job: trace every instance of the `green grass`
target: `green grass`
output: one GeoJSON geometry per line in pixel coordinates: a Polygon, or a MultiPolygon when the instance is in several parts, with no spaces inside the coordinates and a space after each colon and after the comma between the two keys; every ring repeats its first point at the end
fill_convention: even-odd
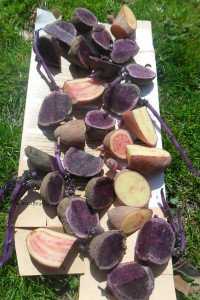
{"type": "MultiPolygon", "coordinates": [[[[135,1],[127,1],[138,19],[146,19],[152,21],[154,43],[156,54],[161,114],[184,149],[196,168],[200,170],[200,144],[199,140],[200,128],[200,60],[200,21],[199,17],[200,11],[199,1],[177,0],[156,0],[152,1],[139,0],[135,1]]],[[[63,1],[59,0],[39,1],[2,0],[0,10],[0,140],[0,186],[6,180],[17,173],[24,110],[31,48],[31,43],[24,40],[20,35],[21,29],[33,31],[34,9],[38,7],[51,10],[60,9],[65,19],[70,18],[73,7],[82,6],[90,9],[98,16],[99,20],[105,22],[108,14],[118,11],[123,1],[79,1],[63,1]]],[[[170,197],[178,196],[179,200],[178,205],[183,208],[183,218],[187,242],[186,258],[197,267],[200,267],[200,215],[199,211],[200,197],[199,180],[189,173],[180,156],[163,132],[163,147],[172,153],[173,161],[171,166],[165,175],[167,191],[170,197]]],[[[18,274],[16,257],[14,253],[6,267],[0,271],[0,291],[2,299],[64,299],[67,290],[74,298],[78,289],[78,277],[69,276],[21,278],[18,274]]],[[[0,246],[2,250],[4,231],[9,206],[7,198],[1,206],[0,217],[1,226],[0,231],[0,246]]],[[[195,299],[193,296],[184,299],[195,299]]]]}

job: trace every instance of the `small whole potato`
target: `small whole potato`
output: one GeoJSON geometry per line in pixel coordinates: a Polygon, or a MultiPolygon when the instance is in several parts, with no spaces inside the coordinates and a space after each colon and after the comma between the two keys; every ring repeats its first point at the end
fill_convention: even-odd
{"type": "Polygon", "coordinates": [[[54,132],[54,136],[56,140],[60,139],[61,144],[63,144],[66,146],[71,147],[84,148],[85,144],[85,124],[83,120],[72,120],[58,126],[54,132]]]}

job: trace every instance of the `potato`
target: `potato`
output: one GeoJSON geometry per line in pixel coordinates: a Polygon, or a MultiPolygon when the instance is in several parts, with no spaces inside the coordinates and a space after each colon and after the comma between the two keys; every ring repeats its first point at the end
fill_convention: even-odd
{"type": "Polygon", "coordinates": [[[108,212],[108,216],[109,220],[113,226],[117,229],[124,231],[125,234],[129,234],[134,232],[138,230],[143,224],[143,223],[151,218],[153,214],[153,211],[149,209],[143,208],[143,209],[124,206],[117,206],[119,207],[115,207],[109,211],[108,212]]]}
{"type": "Polygon", "coordinates": [[[111,26],[111,32],[116,39],[128,38],[132,36],[135,32],[137,26],[137,22],[135,17],[133,13],[130,8],[126,5],[123,5],[116,18],[111,26]]]}
{"type": "Polygon", "coordinates": [[[118,129],[113,131],[112,131],[106,135],[106,136],[103,141],[103,144],[106,150],[107,150],[113,155],[118,158],[122,159],[126,159],[127,157],[127,150],[126,146],[134,143],[128,131],[123,129],[118,129]]]}
{"type": "Polygon", "coordinates": [[[171,161],[171,156],[169,152],[165,150],[156,148],[152,148],[143,146],[135,145],[127,145],[127,152],[128,166],[130,170],[132,170],[136,171],[140,173],[144,176],[146,176],[162,172],[170,165],[171,161]]]}
{"type": "Polygon", "coordinates": [[[146,107],[145,106],[133,110],[128,112],[123,113],[122,117],[125,123],[130,130],[142,141],[148,145],[153,146],[157,145],[157,135],[151,119],[149,115],[146,107]]]}
{"type": "Polygon", "coordinates": [[[95,101],[97,98],[103,94],[104,88],[103,84],[101,81],[91,78],[82,78],[78,79],[75,79],[64,82],[63,91],[69,95],[73,104],[84,104],[95,101]]]}
{"type": "Polygon", "coordinates": [[[71,120],[57,127],[55,131],[54,132],[54,136],[57,141],[59,137],[61,143],[68,147],[76,147],[80,149],[84,148],[85,144],[86,137],[85,136],[85,129],[86,131],[85,125],[83,120],[71,120]]]}
{"type": "Polygon", "coordinates": [[[29,254],[35,261],[44,266],[48,268],[55,269],[59,269],[61,265],[65,259],[68,253],[76,240],[76,238],[66,234],[58,232],[45,228],[39,228],[30,232],[30,233],[27,237],[26,242],[29,254]]]}
{"type": "Polygon", "coordinates": [[[128,206],[135,207],[143,207],[147,205],[150,199],[151,194],[151,190],[149,185],[145,178],[140,174],[136,172],[132,171],[130,171],[126,169],[121,171],[117,174],[115,178],[114,185],[115,192],[119,200],[124,204],[128,206]]]}

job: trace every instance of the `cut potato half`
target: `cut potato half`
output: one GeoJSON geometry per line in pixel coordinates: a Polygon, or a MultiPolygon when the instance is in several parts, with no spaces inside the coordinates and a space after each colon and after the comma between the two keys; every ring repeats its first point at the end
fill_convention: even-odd
{"type": "Polygon", "coordinates": [[[126,160],[127,158],[127,145],[129,145],[133,144],[133,142],[132,138],[127,130],[122,129],[118,129],[112,131],[106,135],[103,141],[103,144],[106,150],[107,150],[113,155],[118,158],[126,160]]]}
{"type": "Polygon", "coordinates": [[[141,228],[141,227],[145,222],[151,218],[152,218],[153,212],[152,210],[148,209],[139,209],[141,210],[131,212],[126,216],[121,225],[121,230],[125,232],[127,234],[133,233],[134,232],[141,228]]]}
{"type": "Polygon", "coordinates": [[[63,233],[58,232],[45,228],[38,228],[38,229],[31,231],[26,240],[28,251],[31,257],[40,264],[48,268],[55,269],[59,269],[64,260],[72,246],[76,240],[76,238],[63,233]]]}
{"type": "Polygon", "coordinates": [[[151,119],[148,112],[146,107],[144,106],[145,107],[138,108],[128,112],[123,113],[122,117],[126,125],[130,130],[134,132],[137,137],[142,141],[148,145],[153,146],[157,145],[157,135],[151,119]]]}
{"type": "Polygon", "coordinates": [[[143,224],[143,223],[151,218],[154,212],[150,209],[144,208],[137,208],[126,206],[117,206],[108,211],[108,216],[109,220],[111,223],[116,229],[124,231],[125,234],[129,234],[134,232],[138,230],[143,224]]]}
{"type": "Polygon", "coordinates": [[[137,21],[135,16],[132,11],[127,5],[123,5],[113,23],[111,26],[111,32],[116,39],[121,39],[131,37],[131,36],[136,29],[137,27],[137,21]]]}
{"type": "Polygon", "coordinates": [[[101,96],[104,90],[104,87],[101,81],[91,78],[79,78],[81,79],[76,79],[67,81],[65,82],[63,87],[63,91],[69,95],[73,104],[85,104],[89,102],[95,101],[99,96],[101,96]]]}
{"type": "Polygon", "coordinates": [[[135,207],[143,207],[147,205],[150,199],[151,194],[151,190],[149,184],[145,178],[140,174],[137,172],[127,170],[123,170],[119,172],[115,178],[114,185],[115,192],[119,200],[124,204],[128,206],[135,207]]]}
{"type": "Polygon", "coordinates": [[[162,172],[170,165],[171,161],[171,156],[169,152],[165,150],[157,148],[153,148],[137,145],[127,145],[127,152],[128,166],[130,170],[133,170],[138,172],[145,176],[162,172]]]}

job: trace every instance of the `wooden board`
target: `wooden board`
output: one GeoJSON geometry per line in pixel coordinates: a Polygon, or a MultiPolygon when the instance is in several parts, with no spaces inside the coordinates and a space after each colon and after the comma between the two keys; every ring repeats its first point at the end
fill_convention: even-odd
{"type": "MultiPolygon", "coordinates": [[[[106,284],[106,276],[96,269],[93,263],[91,265],[87,258],[83,261],[75,250],[71,253],[68,261],[58,271],[54,272],[47,270],[38,266],[31,260],[26,247],[26,237],[32,228],[43,227],[48,227],[55,230],[62,231],[62,226],[57,216],[55,208],[44,206],[38,192],[34,191],[29,193],[20,201],[16,211],[15,220],[15,227],[16,231],[15,238],[15,242],[19,271],[20,275],[24,276],[28,275],[51,274],[85,274],[81,275],[79,300],[105,299],[109,299],[101,294],[101,290],[98,287],[104,288],[106,284]]],[[[37,125],[37,116],[43,100],[51,91],[43,78],[44,72],[41,66],[40,70],[35,60],[35,54],[32,52],[31,59],[25,112],[21,148],[19,167],[19,176],[28,168],[27,159],[24,153],[24,148],[29,145],[36,147],[50,154],[54,154],[53,135],[49,129],[41,130],[37,125]]],[[[156,64],[151,31],[151,22],[147,21],[138,21],[137,40],[140,50],[134,61],[143,65],[149,64],[156,73],[156,64]]],[[[162,270],[162,275],[158,274],[160,270],[155,271],[156,275],[155,286],[151,299],[159,299],[161,297],[165,300],[165,295],[171,300],[176,299],[173,281],[173,274],[171,260],[168,265],[162,270]]],[[[160,174],[148,179],[151,187],[152,193],[149,205],[160,216],[161,212],[158,207],[161,202],[160,195],[160,189],[164,187],[164,175],[160,174]]],[[[80,68],[72,67],[62,56],[62,67],[60,73],[54,73],[54,77],[58,85],[62,86],[65,81],[77,77],[84,77],[84,71],[80,72],[80,68]]],[[[141,96],[146,97],[159,113],[159,104],[157,82],[156,78],[151,85],[141,90],[141,96]]],[[[132,260],[134,255],[134,245],[137,234],[133,234],[127,240],[127,252],[124,258],[124,261],[132,260]]],[[[89,106],[78,107],[72,111],[76,118],[83,118],[89,109],[99,108],[99,103],[95,103],[89,106]]],[[[158,142],[157,147],[162,147],[162,143],[159,124],[152,114],[150,113],[154,123],[158,137],[158,142]]],[[[49,12],[45,14],[43,10],[38,10],[36,28],[42,24],[46,24],[43,20],[49,12]]],[[[101,220],[101,224],[106,230],[107,226],[107,215],[105,214],[101,220]]],[[[98,156],[98,153],[87,146],[86,151],[98,156]]],[[[76,194],[84,196],[84,192],[76,191],[76,194]]],[[[108,170],[104,168],[105,175],[108,170]]],[[[50,18],[52,22],[52,16],[50,13],[50,18]]],[[[105,26],[109,29],[109,24],[105,26]]]]}

